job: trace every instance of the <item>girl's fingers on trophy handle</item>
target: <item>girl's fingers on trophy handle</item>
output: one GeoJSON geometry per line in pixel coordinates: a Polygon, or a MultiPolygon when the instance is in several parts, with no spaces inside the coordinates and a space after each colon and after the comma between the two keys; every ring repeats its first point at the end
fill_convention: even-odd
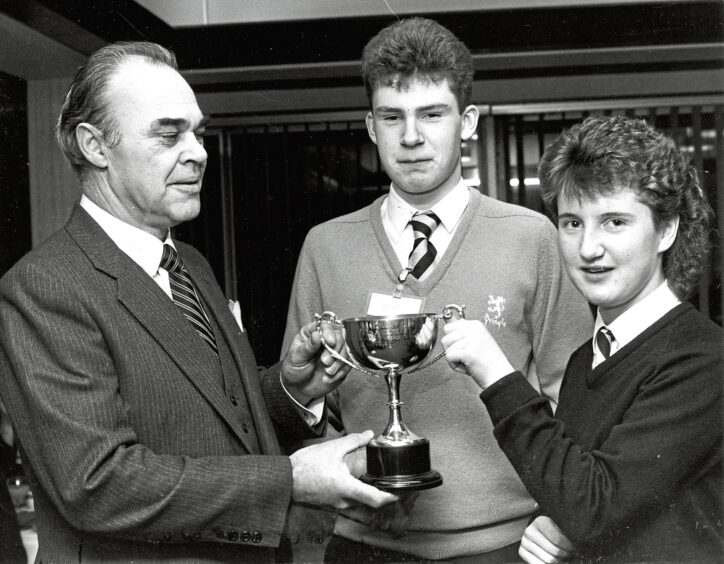
{"type": "Polygon", "coordinates": [[[462,319],[465,319],[465,305],[449,304],[443,308],[442,318],[447,325],[447,323],[462,319]]]}

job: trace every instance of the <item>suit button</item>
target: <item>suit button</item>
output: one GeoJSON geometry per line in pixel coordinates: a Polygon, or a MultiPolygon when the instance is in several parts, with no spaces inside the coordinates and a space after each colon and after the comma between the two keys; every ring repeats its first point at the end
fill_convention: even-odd
{"type": "Polygon", "coordinates": [[[261,542],[262,538],[262,534],[257,531],[253,531],[251,539],[252,543],[257,544],[261,542]]]}
{"type": "Polygon", "coordinates": [[[241,542],[248,543],[251,539],[251,533],[248,531],[243,531],[240,538],[241,542]]]}
{"type": "Polygon", "coordinates": [[[246,423],[242,423],[242,429],[244,433],[248,433],[249,431],[248,427],[246,423]]]}
{"type": "Polygon", "coordinates": [[[238,406],[239,403],[238,398],[237,396],[232,395],[230,399],[231,399],[231,403],[235,406],[238,406]]]}
{"type": "Polygon", "coordinates": [[[236,542],[239,538],[239,533],[235,531],[228,532],[227,539],[232,542],[236,542]]]}
{"type": "Polygon", "coordinates": [[[224,539],[225,537],[224,532],[220,530],[217,532],[216,533],[216,537],[220,539],[224,539]]]}

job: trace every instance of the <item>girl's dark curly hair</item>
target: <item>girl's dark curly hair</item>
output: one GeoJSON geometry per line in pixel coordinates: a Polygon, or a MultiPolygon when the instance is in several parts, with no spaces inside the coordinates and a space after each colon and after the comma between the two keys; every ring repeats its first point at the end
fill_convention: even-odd
{"type": "Polygon", "coordinates": [[[543,200],[549,215],[557,224],[557,200],[559,195],[576,198],[584,198],[613,193],[622,188],[633,189],[641,202],[651,210],[656,228],[677,217],[679,221],[678,233],[672,246],[663,254],[663,269],[670,287],[682,301],[692,295],[707,264],[710,248],[709,228],[713,213],[699,182],[697,172],[688,159],[679,151],[671,138],[647,125],[645,121],[624,116],[590,117],[566,130],[545,150],[538,167],[543,200]]]}

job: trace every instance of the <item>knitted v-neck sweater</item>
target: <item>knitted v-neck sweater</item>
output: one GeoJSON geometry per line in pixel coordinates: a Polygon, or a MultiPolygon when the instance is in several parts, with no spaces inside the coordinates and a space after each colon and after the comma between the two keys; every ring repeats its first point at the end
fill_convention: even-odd
{"type": "MultiPolygon", "coordinates": [[[[564,274],[557,249],[555,228],[547,218],[529,210],[488,198],[473,190],[452,240],[440,262],[421,283],[408,276],[403,296],[424,299],[423,311],[437,313],[449,303],[465,304],[467,317],[484,321],[515,367],[529,375],[530,381],[555,401],[566,362],[570,355],[591,332],[593,325],[589,307],[564,274]]],[[[336,533],[370,544],[427,558],[446,558],[487,552],[519,541],[535,505],[493,437],[491,422],[478,397],[479,390],[471,378],[453,371],[443,359],[428,368],[402,377],[401,390],[403,422],[416,434],[430,439],[432,467],[443,474],[443,486],[420,492],[415,500],[405,505],[406,514],[387,521],[383,512],[338,517],[336,533]]],[[[300,255],[290,307],[284,349],[303,324],[309,323],[314,313],[332,310],[341,319],[366,315],[370,292],[393,294],[401,266],[384,230],[380,210],[382,198],[370,206],[315,227],[309,232],[300,255]]],[[[379,434],[388,422],[387,389],[384,380],[353,370],[338,390],[338,401],[346,432],[356,432],[371,429],[379,434]]],[[[442,351],[439,341],[431,357],[442,351]]]]}
{"type": "Polygon", "coordinates": [[[571,357],[561,390],[559,407],[554,418],[546,405],[519,374],[509,375],[480,394],[495,425],[495,436],[544,514],[550,517],[578,548],[581,561],[722,562],[722,329],[685,302],[672,310],[592,371],[592,348],[589,340],[571,357]]]}

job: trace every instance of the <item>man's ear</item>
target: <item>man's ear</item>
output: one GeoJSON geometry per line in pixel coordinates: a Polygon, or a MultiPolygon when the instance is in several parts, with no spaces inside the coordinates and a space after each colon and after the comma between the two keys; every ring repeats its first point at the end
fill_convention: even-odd
{"type": "Polygon", "coordinates": [[[465,141],[471,138],[474,133],[476,132],[479,115],[479,111],[476,105],[468,105],[462,113],[461,136],[461,140],[465,141]]]}
{"type": "Polygon", "coordinates": [[[376,134],[374,121],[374,117],[372,112],[367,112],[365,120],[368,133],[371,140],[375,145],[377,144],[376,139],[376,134]]]}
{"type": "Polygon", "coordinates": [[[108,164],[105,152],[106,145],[103,134],[94,126],[88,123],[83,122],[76,127],[75,134],[78,145],[86,160],[98,168],[106,168],[108,164]]]}

